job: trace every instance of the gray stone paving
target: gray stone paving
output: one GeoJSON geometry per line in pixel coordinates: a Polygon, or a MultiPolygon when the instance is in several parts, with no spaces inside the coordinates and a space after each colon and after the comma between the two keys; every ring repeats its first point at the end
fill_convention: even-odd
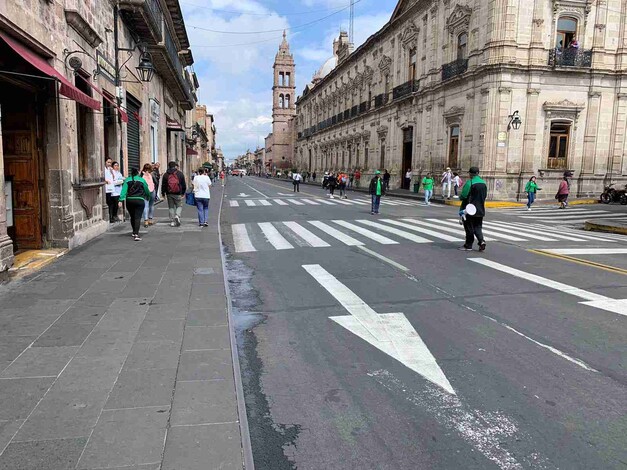
{"type": "Polygon", "coordinates": [[[124,469],[129,470],[243,468],[243,464],[217,221],[220,188],[215,190],[211,205],[211,227],[198,228],[194,208],[185,206],[181,228],[171,228],[167,222],[167,207],[158,206],[156,216],[160,223],[144,231],[142,243],[132,242],[129,224],[117,226],[98,239],[71,252],[31,278],[0,286],[0,470],[59,470],[124,469]]]}

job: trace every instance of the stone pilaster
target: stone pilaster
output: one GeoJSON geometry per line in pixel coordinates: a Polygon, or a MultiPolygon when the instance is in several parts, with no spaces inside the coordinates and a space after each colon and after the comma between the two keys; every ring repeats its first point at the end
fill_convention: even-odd
{"type": "Polygon", "coordinates": [[[6,206],[4,181],[5,177],[4,172],[4,166],[2,142],[2,124],[0,120],[0,280],[7,270],[12,266],[14,257],[13,254],[13,243],[7,233],[6,206]]]}
{"type": "Polygon", "coordinates": [[[583,161],[583,174],[591,174],[594,172],[595,158],[591,157],[585,158],[587,156],[593,156],[595,153],[598,129],[599,115],[601,100],[601,94],[596,92],[591,92],[589,96],[586,123],[584,135],[584,142],[582,155],[583,161]]]}

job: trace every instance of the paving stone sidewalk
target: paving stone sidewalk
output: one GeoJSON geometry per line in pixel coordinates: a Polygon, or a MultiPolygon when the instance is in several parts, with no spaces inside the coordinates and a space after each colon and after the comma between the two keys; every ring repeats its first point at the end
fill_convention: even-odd
{"type": "Polygon", "coordinates": [[[222,190],[215,188],[210,206],[210,228],[198,228],[195,208],[185,206],[181,228],[170,228],[165,203],[157,207],[158,224],[142,232],[143,242],[132,241],[129,223],[117,226],[99,238],[71,252],[31,278],[0,286],[0,470],[124,469],[129,470],[186,470],[243,467],[242,451],[218,230],[218,212],[222,190]]]}

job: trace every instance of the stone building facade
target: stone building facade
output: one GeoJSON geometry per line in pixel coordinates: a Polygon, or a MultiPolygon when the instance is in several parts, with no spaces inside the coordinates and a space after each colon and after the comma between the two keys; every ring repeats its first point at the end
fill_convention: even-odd
{"type": "Polygon", "coordinates": [[[185,161],[185,118],[195,105],[196,78],[186,69],[193,61],[179,3],[175,0],[91,0],[66,0],[62,2],[43,0],[0,0],[0,134],[0,274],[12,265],[14,251],[50,247],[73,248],[104,232],[109,224],[104,199],[104,160],[108,157],[120,162],[124,173],[147,162],[185,161]],[[151,82],[141,82],[136,69],[144,53],[149,53],[155,72],[151,82]]]}
{"type": "Polygon", "coordinates": [[[488,183],[490,198],[509,199],[520,197],[530,176],[537,175],[543,197],[551,199],[565,170],[573,171],[571,193],[580,196],[598,196],[606,183],[627,183],[627,2],[616,0],[531,0],[523,3],[504,0],[400,0],[389,22],[355,51],[344,57],[339,54],[337,67],[307,87],[297,102],[297,133],[296,154],[300,167],[314,171],[360,168],[365,176],[385,167],[392,173],[391,186],[401,187],[405,170],[412,168],[415,183],[428,171],[439,173],[448,166],[465,174],[470,166],[478,166],[488,183]]]}

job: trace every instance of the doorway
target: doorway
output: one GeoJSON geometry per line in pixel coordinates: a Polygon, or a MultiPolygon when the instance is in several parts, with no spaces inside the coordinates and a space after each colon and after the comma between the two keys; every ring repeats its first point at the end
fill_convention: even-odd
{"type": "Polygon", "coordinates": [[[412,168],[413,146],[413,127],[409,127],[403,130],[403,154],[402,158],[401,179],[402,184],[400,188],[409,190],[411,182],[406,180],[405,177],[406,172],[412,168]]]}
{"type": "Polygon", "coordinates": [[[453,169],[458,169],[459,151],[459,147],[460,127],[457,125],[453,125],[450,129],[449,151],[448,160],[448,166],[453,169]]]}

